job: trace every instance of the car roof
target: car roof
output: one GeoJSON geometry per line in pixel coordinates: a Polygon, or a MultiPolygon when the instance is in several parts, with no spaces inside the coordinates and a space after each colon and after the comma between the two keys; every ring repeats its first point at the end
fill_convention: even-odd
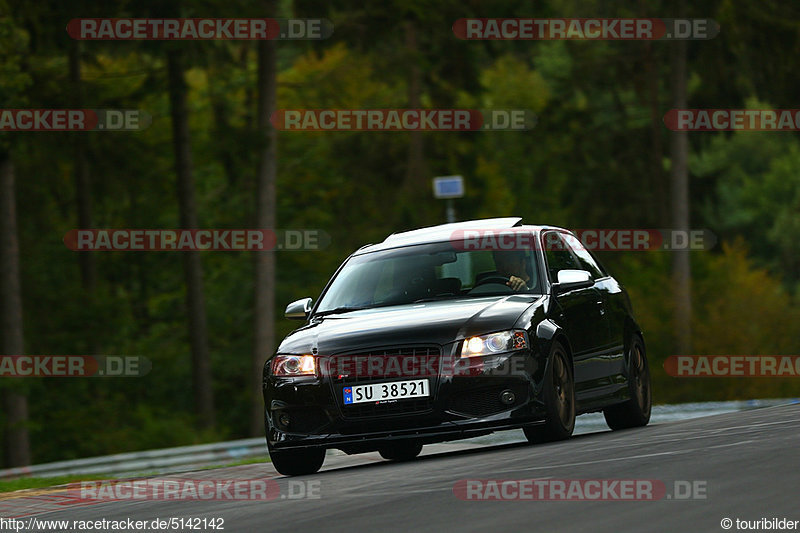
{"type": "Polygon", "coordinates": [[[454,232],[466,230],[500,230],[514,228],[526,229],[537,232],[547,229],[563,230],[562,228],[539,225],[535,226],[529,225],[522,225],[522,217],[505,217],[497,218],[472,220],[427,227],[391,234],[382,243],[365,245],[358,250],[356,254],[366,253],[389,249],[428,243],[448,242],[452,237],[454,232]]]}

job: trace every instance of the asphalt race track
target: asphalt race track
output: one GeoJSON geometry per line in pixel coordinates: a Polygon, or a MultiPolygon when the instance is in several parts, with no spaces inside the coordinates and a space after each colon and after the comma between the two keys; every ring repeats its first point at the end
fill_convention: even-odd
{"type": "MultiPolygon", "coordinates": [[[[177,517],[224,518],[224,531],[242,532],[301,531],[396,532],[444,531],[723,531],[721,519],[737,519],[754,521],[764,518],[800,520],[800,405],[795,404],[713,416],[614,433],[610,431],[581,435],[564,442],[534,446],[519,444],[483,447],[452,445],[426,447],[421,458],[409,463],[391,463],[379,460],[377,454],[329,457],[322,471],[312,476],[289,478],[278,476],[268,463],[184,474],[180,478],[215,479],[275,478],[281,488],[281,496],[269,501],[112,501],[46,511],[46,505],[33,513],[40,519],[94,520],[131,518],[137,520],[177,517]],[[532,478],[558,480],[660,480],[667,491],[661,499],[641,501],[465,501],[456,497],[453,486],[460,480],[475,479],[519,480],[532,478]],[[318,481],[319,499],[288,499],[289,482],[318,481]],[[695,498],[676,492],[676,480],[682,489],[693,485],[701,489],[695,498]]],[[[25,507],[26,497],[1,503],[16,502],[19,511],[25,507]]]]}

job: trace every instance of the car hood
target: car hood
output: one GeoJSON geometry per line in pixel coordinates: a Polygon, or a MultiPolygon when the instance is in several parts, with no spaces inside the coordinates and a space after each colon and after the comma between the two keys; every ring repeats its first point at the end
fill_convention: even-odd
{"type": "Polygon", "coordinates": [[[333,355],[348,351],[359,351],[372,348],[426,344],[446,344],[468,337],[512,328],[523,313],[533,305],[543,300],[543,296],[514,294],[506,296],[491,296],[437,301],[368,309],[321,317],[288,335],[278,348],[278,353],[318,353],[322,355],[333,355]]]}

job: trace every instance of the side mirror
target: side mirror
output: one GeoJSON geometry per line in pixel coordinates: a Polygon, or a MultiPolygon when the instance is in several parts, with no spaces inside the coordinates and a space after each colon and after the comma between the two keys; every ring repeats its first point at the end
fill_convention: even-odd
{"type": "Polygon", "coordinates": [[[284,315],[286,319],[298,319],[303,320],[307,319],[312,307],[312,298],[308,297],[292,302],[286,307],[284,315]]]}
{"type": "Polygon", "coordinates": [[[553,293],[557,295],[565,293],[569,291],[589,287],[593,285],[593,281],[590,272],[583,270],[577,270],[567,269],[558,271],[558,282],[552,285],[553,293]]]}

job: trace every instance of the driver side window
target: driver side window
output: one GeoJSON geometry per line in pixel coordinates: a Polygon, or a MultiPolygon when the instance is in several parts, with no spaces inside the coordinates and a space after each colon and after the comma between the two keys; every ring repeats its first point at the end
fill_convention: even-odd
{"type": "Polygon", "coordinates": [[[573,253],[581,264],[581,269],[585,270],[591,273],[594,280],[596,280],[605,276],[600,267],[591,254],[576,237],[570,234],[562,234],[566,242],[570,247],[573,253]]]}
{"type": "Polygon", "coordinates": [[[583,268],[568,248],[563,238],[559,232],[551,231],[543,234],[542,238],[546,259],[549,278],[554,283],[558,281],[558,271],[563,270],[574,269],[583,270],[583,268]]]}

